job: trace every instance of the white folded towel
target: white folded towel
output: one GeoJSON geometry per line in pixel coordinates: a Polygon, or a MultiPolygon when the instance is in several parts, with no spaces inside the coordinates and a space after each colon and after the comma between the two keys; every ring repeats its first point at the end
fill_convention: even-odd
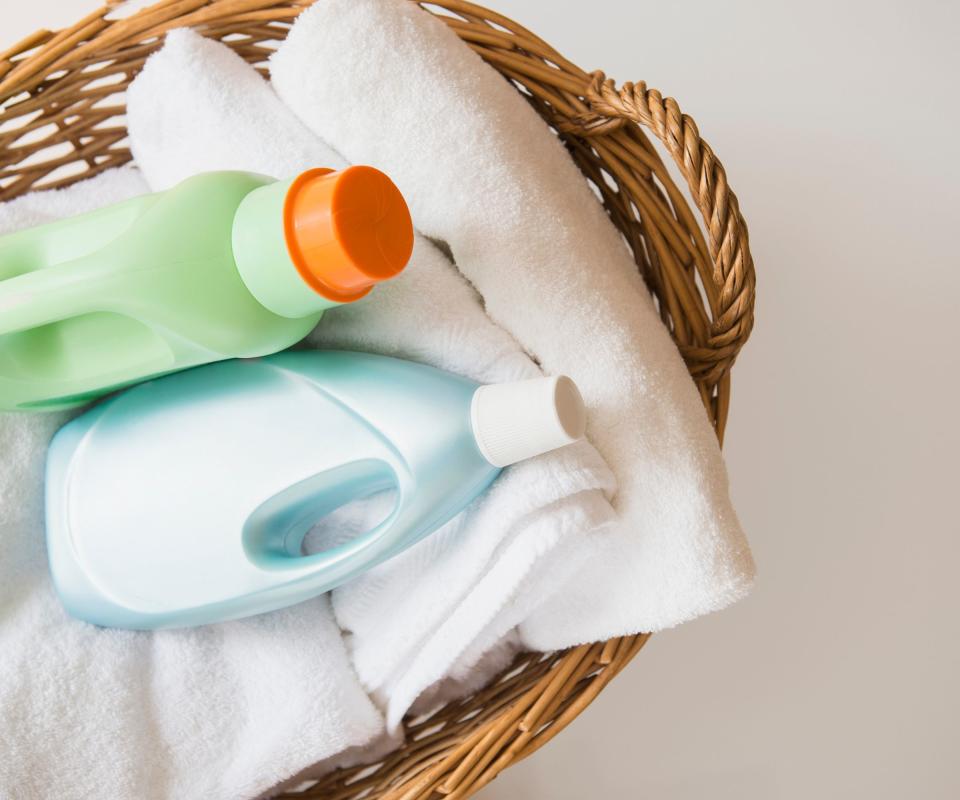
{"type": "MultiPolygon", "coordinates": [[[[590,445],[582,443],[508,469],[469,510],[410,550],[333,592],[333,604],[339,625],[350,632],[351,656],[362,681],[386,709],[392,729],[421,692],[449,675],[464,677],[485,652],[503,639],[581,565],[588,551],[581,542],[613,517],[604,493],[614,491],[611,473],[590,445]]],[[[230,167],[288,176],[313,165],[342,166],[344,162],[290,113],[261,76],[228,48],[189,31],[173,31],[128,92],[128,120],[132,149],[139,164],[156,188],[167,186],[198,170],[230,167]]],[[[314,346],[357,349],[410,358],[486,382],[518,379],[541,374],[512,338],[488,319],[474,290],[433,244],[418,235],[410,264],[400,277],[379,286],[361,302],[329,311],[309,339],[314,346]]],[[[371,526],[376,509],[365,503],[330,517],[311,538],[317,547],[371,526]]]]}
{"type": "Polygon", "coordinates": [[[523,622],[519,631],[527,644],[546,649],[671,626],[726,605],[745,594],[753,578],[753,562],[728,495],[727,478],[714,433],[682,361],[645,290],[627,248],[560,142],[520,95],[440,21],[406,0],[321,0],[301,15],[271,61],[271,79],[280,97],[314,131],[349,160],[371,164],[390,174],[408,199],[417,228],[449,245],[457,266],[482,294],[488,314],[516,337],[549,373],[567,373],[577,381],[588,407],[588,435],[618,477],[619,489],[614,502],[620,520],[615,530],[598,538],[588,566],[523,622]]]}
{"type": "Polygon", "coordinates": [[[199,172],[221,170],[247,170],[281,178],[311,166],[322,165],[337,168],[347,165],[343,158],[318,139],[287,109],[258,72],[226,46],[203,37],[187,28],[168,32],[163,49],[152,56],[127,91],[128,132],[135,161],[153,192],[166,189],[199,172]]]}
{"type": "MultiPolygon", "coordinates": [[[[46,558],[43,519],[43,467],[47,442],[68,415],[0,414],[0,643],[0,796],[7,798],[77,798],[234,800],[257,795],[322,758],[368,742],[383,731],[383,719],[358,683],[326,596],[275,614],[204,628],[153,633],[106,630],[69,618],[54,594],[46,558]]],[[[119,168],[57,192],[38,192],[0,205],[0,233],[47,222],[131,197],[149,190],[135,168],[119,168]]]]}

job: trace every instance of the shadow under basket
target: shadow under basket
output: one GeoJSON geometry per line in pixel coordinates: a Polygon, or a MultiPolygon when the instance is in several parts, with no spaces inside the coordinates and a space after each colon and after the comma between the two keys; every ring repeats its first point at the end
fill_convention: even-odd
{"type": "MultiPolygon", "coordinates": [[[[701,395],[721,442],[729,404],[731,366],[752,329],[755,279],[746,226],[721,164],[677,102],[640,82],[617,85],[599,72],[585,73],[528,30],[500,15],[465,1],[423,3],[528,100],[562,140],[572,158],[603,201],[610,218],[622,234],[701,395]],[[645,132],[652,132],[676,166],[700,215],[694,213],[645,132]]],[[[0,55],[0,199],[7,200],[34,189],[61,187],[130,161],[124,115],[124,90],[169,29],[186,26],[223,42],[259,69],[311,0],[164,0],[126,17],[114,1],[61,32],[39,31],[0,55]]],[[[523,654],[485,689],[423,717],[405,720],[405,743],[376,764],[339,770],[281,795],[290,798],[425,800],[429,798],[462,798],[473,794],[513,763],[532,754],[570,723],[641,649],[649,635],[633,635],[559,652],[523,654]]]]}

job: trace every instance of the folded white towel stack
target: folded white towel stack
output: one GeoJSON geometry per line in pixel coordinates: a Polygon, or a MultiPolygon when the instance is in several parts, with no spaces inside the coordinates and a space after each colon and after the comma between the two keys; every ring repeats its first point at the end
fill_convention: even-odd
{"type": "MultiPolygon", "coordinates": [[[[487,651],[556,591],[588,555],[585,539],[613,516],[603,492],[614,490],[611,474],[590,444],[581,443],[513,467],[464,514],[405,553],[332,593],[339,625],[351,633],[351,655],[362,682],[386,708],[391,728],[425,688],[451,674],[462,676],[487,651]]],[[[158,186],[166,186],[200,169],[230,167],[288,176],[313,165],[341,167],[344,162],[282,105],[268,84],[229,48],[188,31],[173,31],[162,50],[152,57],[129,91],[128,122],[133,150],[144,172],[158,186]]],[[[515,341],[487,318],[476,293],[435,246],[418,235],[410,264],[399,277],[379,286],[363,301],[329,311],[309,340],[315,346],[357,349],[414,359],[485,382],[514,380],[541,374],[515,341]]],[[[373,526],[376,508],[366,504],[330,517],[311,539],[319,547],[373,526]]]]}
{"type": "Polygon", "coordinates": [[[391,175],[408,199],[415,223],[424,233],[449,243],[456,265],[481,293],[488,313],[519,340],[548,372],[568,374],[578,383],[588,407],[588,434],[617,476],[620,488],[614,503],[620,519],[616,530],[602,537],[588,565],[564,591],[554,596],[520,626],[525,642],[546,649],[628,633],[661,629],[729,604],[747,591],[753,577],[753,562],[729,499],[727,480],[718,445],[686,369],[643,286],[627,248],[559,141],[515,89],[472,52],[444,23],[405,0],[323,0],[304,12],[271,62],[271,79],[281,98],[316,133],[351,161],[373,164],[391,175]]]}
{"type": "MultiPolygon", "coordinates": [[[[54,792],[61,798],[218,798],[226,800],[254,796],[318,759],[367,742],[383,731],[383,720],[356,679],[327,597],[268,616],[200,629],[146,633],[102,629],[67,617],[54,593],[46,560],[43,519],[43,467],[46,445],[66,415],[0,414],[0,597],[0,796],[38,799],[54,792]]],[[[149,191],[135,169],[121,168],[56,192],[40,192],[0,205],[0,234],[79,213],[149,191]]]]}

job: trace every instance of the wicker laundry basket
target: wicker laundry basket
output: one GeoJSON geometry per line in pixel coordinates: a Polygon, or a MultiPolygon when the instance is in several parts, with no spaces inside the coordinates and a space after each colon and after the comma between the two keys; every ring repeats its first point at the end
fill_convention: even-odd
{"type": "MultiPolygon", "coordinates": [[[[466,2],[436,0],[425,5],[519,90],[562,138],[575,162],[601,195],[611,219],[622,233],[701,394],[706,410],[722,439],[730,395],[730,368],[752,328],[755,278],[745,224],[720,162],[676,102],[641,83],[617,86],[601,74],[582,71],[529,31],[498,14],[466,2]],[[651,131],[677,164],[700,215],[706,234],[644,132],[651,131]]],[[[0,199],[9,199],[32,189],[62,186],[127,162],[131,155],[125,145],[124,90],[169,29],[187,25],[228,44],[248,61],[261,66],[294,19],[313,0],[163,0],[134,14],[117,18],[115,1],[60,32],[40,31],[0,54],[0,199]]],[[[512,763],[533,753],[573,720],[642,647],[649,636],[635,635],[555,653],[524,655],[486,689],[423,718],[406,720],[406,743],[376,765],[340,770],[286,797],[421,799],[470,796],[512,763]]]]}

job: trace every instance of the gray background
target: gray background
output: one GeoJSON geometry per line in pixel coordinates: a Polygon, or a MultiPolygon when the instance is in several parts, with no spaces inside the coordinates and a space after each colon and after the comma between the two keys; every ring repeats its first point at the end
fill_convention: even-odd
{"type": "MultiPolygon", "coordinates": [[[[726,452],[736,499],[762,574],[752,597],[731,610],[656,637],[590,709],[547,748],[502,776],[480,795],[485,799],[634,797],[666,800],[804,798],[953,798],[960,797],[957,590],[960,523],[956,515],[957,488],[960,274],[956,241],[960,171],[956,146],[959,8],[951,3],[689,2],[487,0],[489,4],[532,29],[585,69],[601,68],[619,80],[643,80],[678,99],[723,160],[750,226],[759,279],[758,327],[736,370],[726,452]]],[[[63,26],[97,5],[96,0],[53,0],[43,3],[4,3],[2,38],[7,45],[38,27],[63,26]]]]}

